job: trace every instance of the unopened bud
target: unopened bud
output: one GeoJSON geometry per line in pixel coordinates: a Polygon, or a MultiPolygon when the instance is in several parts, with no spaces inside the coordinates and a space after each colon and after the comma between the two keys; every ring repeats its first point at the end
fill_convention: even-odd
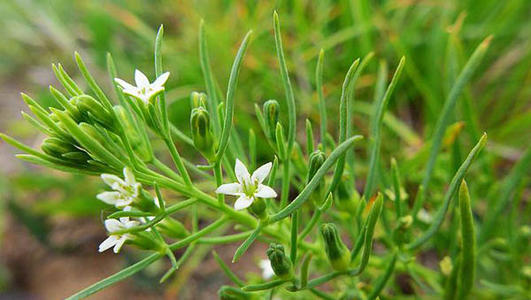
{"type": "Polygon", "coordinates": [[[184,237],[188,236],[189,232],[188,231],[182,223],[177,220],[173,218],[169,217],[164,219],[157,225],[157,228],[162,234],[171,238],[180,239],[184,238],[184,237]]]}
{"type": "Polygon", "coordinates": [[[81,95],[73,98],[69,101],[74,105],[75,105],[81,114],[86,116],[86,119],[91,118],[108,128],[111,128],[113,124],[113,118],[112,114],[103,107],[100,102],[99,102],[92,97],[88,95],[81,95]]]}
{"type": "Polygon", "coordinates": [[[81,123],[78,125],[81,130],[88,135],[93,138],[102,145],[106,145],[107,144],[105,139],[101,133],[93,126],[87,123],[81,123]]]}
{"type": "Polygon", "coordinates": [[[448,276],[451,274],[453,267],[452,261],[450,257],[449,256],[445,256],[439,263],[440,268],[442,273],[446,276],[448,276]]]}
{"type": "Polygon", "coordinates": [[[190,104],[192,109],[200,107],[206,108],[206,94],[197,92],[192,92],[190,96],[190,104]]]}
{"type": "Polygon", "coordinates": [[[335,224],[331,223],[326,223],[321,225],[320,230],[322,236],[325,244],[325,250],[327,254],[329,260],[332,266],[335,270],[342,271],[348,269],[350,262],[350,257],[348,249],[344,244],[341,239],[336,228],[335,224]]]}
{"type": "Polygon", "coordinates": [[[77,150],[74,146],[60,139],[52,137],[49,137],[44,140],[41,145],[41,150],[42,148],[43,152],[51,156],[61,158],[63,154],[75,151],[77,150]]]}
{"type": "Polygon", "coordinates": [[[269,100],[264,103],[263,108],[263,113],[265,122],[265,126],[270,139],[274,141],[275,141],[275,137],[276,125],[279,119],[279,115],[280,109],[279,103],[275,100],[269,100]]]}
{"type": "Polygon", "coordinates": [[[194,144],[196,149],[206,158],[210,161],[214,158],[215,154],[215,143],[213,135],[210,126],[210,117],[208,112],[202,107],[198,107],[193,109],[191,114],[190,123],[192,134],[194,144]]]}
{"type": "Polygon", "coordinates": [[[291,278],[293,274],[291,261],[286,257],[283,246],[279,244],[271,243],[266,253],[271,263],[271,267],[276,275],[283,279],[291,278]]]}
{"type": "Polygon", "coordinates": [[[266,216],[266,204],[263,198],[260,198],[256,197],[251,206],[249,207],[249,211],[261,219],[264,219],[266,216]]]}
{"type": "Polygon", "coordinates": [[[315,150],[317,151],[312,152],[309,157],[309,165],[308,169],[307,182],[309,182],[315,175],[317,171],[323,164],[326,159],[326,157],[325,153],[319,150],[315,150]]]}

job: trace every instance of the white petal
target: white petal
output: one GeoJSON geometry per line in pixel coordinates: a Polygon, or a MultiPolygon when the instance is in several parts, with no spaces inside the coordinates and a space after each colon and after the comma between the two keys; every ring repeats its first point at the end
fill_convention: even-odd
{"type": "Polygon", "coordinates": [[[243,163],[238,159],[236,159],[235,168],[235,173],[237,178],[240,183],[249,182],[250,180],[250,175],[247,169],[243,163]]]}
{"type": "Polygon", "coordinates": [[[144,100],[145,102],[147,101],[148,103],[155,97],[163,91],[164,91],[164,87],[158,87],[150,91],[149,92],[144,98],[148,100],[144,100]]]}
{"type": "Polygon", "coordinates": [[[141,88],[146,87],[150,85],[148,78],[140,71],[139,70],[135,70],[135,81],[138,88],[141,88]]]}
{"type": "Polygon", "coordinates": [[[128,220],[126,221],[122,221],[122,222],[127,229],[128,227],[128,229],[136,226],[140,224],[138,221],[132,220],[128,220]]]}
{"type": "Polygon", "coordinates": [[[276,198],[277,196],[277,192],[276,194],[275,190],[268,186],[260,184],[254,195],[257,197],[264,198],[276,198]]]}
{"type": "Polygon", "coordinates": [[[263,279],[267,279],[265,280],[272,278],[275,274],[273,269],[272,268],[271,263],[269,260],[265,259],[260,261],[259,265],[262,270],[262,275],[263,279]]]}
{"type": "Polygon", "coordinates": [[[97,195],[96,198],[108,204],[112,205],[116,205],[119,200],[121,200],[122,197],[120,193],[118,192],[113,192],[105,191],[107,192],[103,192],[97,195]]]}
{"type": "Polygon", "coordinates": [[[236,201],[234,205],[234,206],[236,210],[240,210],[244,209],[248,207],[252,204],[253,200],[253,198],[250,198],[244,195],[241,195],[236,201]]]}
{"type": "Polygon", "coordinates": [[[167,81],[170,74],[169,72],[166,72],[162,74],[151,84],[152,86],[152,88],[163,87],[163,86],[166,82],[167,81]]]}
{"type": "Polygon", "coordinates": [[[127,167],[126,166],[123,170],[124,178],[125,178],[125,182],[129,185],[134,185],[136,182],[135,177],[131,169],[127,167]]]}
{"type": "Polygon", "coordinates": [[[127,90],[136,90],[138,89],[134,86],[119,78],[115,78],[114,81],[121,86],[124,91],[127,90]]]}
{"type": "Polygon", "coordinates": [[[99,247],[98,251],[101,252],[102,252],[112,247],[116,244],[117,238],[116,236],[111,235],[100,244],[99,247]]]}
{"type": "Polygon", "coordinates": [[[252,177],[253,183],[256,179],[258,182],[258,183],[262,183],[264,180],[269,174],[272,167],[272,163],[270,162],[268,163],[263,165],[257,169],[253,172],[252,177]]]}
{"type": "Polygon", "coordinates": [[[238,195],[242,193],[242,189],[240,184],[238,183],[230,183],[228,184],[223,184],[217,188],[215,192],[219,194],[236,195],[238,195]]]}
{"type": "Polygon", "coordinates": [[[123,224],[119,221],[115,219],[108,219],[104,221],[105,228],[111,233],[117,231],[124,229],[124,228],[123,224]]]}
{"type": "Polygon", "coordinates": [[[116,184],[125,184],[125,183],[122,179],[115,175],[109,174],[102,174],[101,177],[104,182],[111,187],[112,187],[116,184]]]}
{"type": "Polygon", "coordinates": [[[118,253],[125,242],[126,242],[127,238],[126,236],[121,236],[116,242],[116,243],[113,249],[114,253],[118,253]]]}

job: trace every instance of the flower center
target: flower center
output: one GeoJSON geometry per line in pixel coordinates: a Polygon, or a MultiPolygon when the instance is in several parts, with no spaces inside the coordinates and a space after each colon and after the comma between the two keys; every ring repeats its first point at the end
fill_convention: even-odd
{"type": "Polygon", "coordinates": [[[244,180],[244,181],[242,184],[242,189],[244,194],[248,197],[253,197],[257,189],[258,185],[256,181],[248,181],[244,180]]]}

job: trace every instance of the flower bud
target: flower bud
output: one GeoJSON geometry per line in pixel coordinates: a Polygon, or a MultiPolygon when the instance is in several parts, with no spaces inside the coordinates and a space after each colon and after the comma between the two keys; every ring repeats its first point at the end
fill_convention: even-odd
{"type": "Polygon", "coordinates": [[[253,202],[251,206],[249,207],[249,211],[261,219],[264,219],[266,216],[266,204],[263,198],[256,197],[253,202]]]}
{"type": "Polygon", "coordinates": [[[413,223],[413,219],[411,215],[407,215],[402,217],[398,220],[398,222],[397,226],[393,233],[393,237],[394,241],[398,244],[404,244],[408,242],[409,242],[410,237],[410,233],[409,229],[413,223]]]}
{"type": "Polygon", "coordinates": [[[127,114],[128,113],[124,107],[120,105],[117,105],[113,107],[118,120],[122,126],[124,131],[128,138],[133,151],[137,155],[144,161],[149,161],[151,158],[150,152],[148,148],[145,144],[143,140],[140,136],[135,126],[131,121],[127,114]]]}
{"type": "Polygon", "coordinates": [[[81,130],[88,135],[93,138],[99,143],[102,145],[106,145],[108,144],[102,134],[93,126],[87,123],[81,123],[78,125],[81,130]]]}
{"type": "Polygon", "coordinates": [[[193,109],[191,114],[190,123],[192,134],[194,144],[196,149],[206,158],[210,161],[215,157],[215,143],[213,135],[210,126],[210,117],[208,112],[202,107],[198,107],[193,109]]]}
{"type": "Polygon", "coordinates": [[[180,239],[184,238],[184,237],[188,236],[189,232],[188,231],[182,223],[177,220],[173,218],[169,217],[164,219],[159,223],[158,222],[157,228],[160,232],[162,234],[171,238],[180,239]]]}
{"type": "Polygon", "coordinates": [[[73,105],[75,105],[81,114],[86,116],[86,118],[91,118],[107,128],[112,128],[113,124],[113,118],[112,114],[107,111],[99,102],[92,97],[88,95],[81,95],[75,97],[70,100],[73,105]]]}
{"type": "Polygon", "coordinates": [[[275,135],[276,125],[279,119],[279,115],[280,109],[279,103],[275,100],[269,100],[264,103],[263,108],[263,112],[265,123],[266,130],[268,135],[271,140],[275,141],[275,135]]]}
{"type": "Polygon", "coordinates": [[[66,153],[77,151],[77,149],[72,145],[60,139],[52,137],[48,137],[50,138],[47,138],[42,142],[41,147],[42,151],[47,154],[54,157],[62,158],[62,155],[66,153]]]}
{"type": "Polygon", "coordinates": [[[317,151],[312,152],[309,157],[309,163],[307,179],[307,183],[314,177],[317,171],[323,164],[326,159],[326,157],[325,153],[319,150],[315,150],[317,151]]]}
{"type": "Polygon", "coordinates": [[[206,94],[197,92],[192,92],[190,96],[190,105],[192,109],[194,109],[200,107],[206,108],[206,94]]]}
{"type": "Polygon", "coordinates": [[[271,263],[271,267],[276,275],[283,279],[288,279],[292,277],[293,273],[291,261],[286,257],[283,246],[279,244],[272,243],[267,250],[266,253],[271,263]]]}
{"type": "Polygon", "coordinates": [[[335,224],[331,223],[326,223],[321,225],[320,232],[325,244],[325,250],[327,254],[329,260],[332,266],[335,270],[342,271],[346,270],[349,266],[350,262],[350,257],[348,249],[343,243],[339,235],[335,224]]]}

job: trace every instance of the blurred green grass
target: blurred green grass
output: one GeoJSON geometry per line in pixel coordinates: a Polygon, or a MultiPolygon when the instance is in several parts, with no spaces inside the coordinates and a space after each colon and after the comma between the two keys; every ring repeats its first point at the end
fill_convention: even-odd
{"type": "MultiPolygon", "coordinates": [[[[251,28],[255,33],[239,82],[237,96],[236,125],[245,141],[249,126],[259,132],[254,113],[254,106],[274,97],[286,108],[275,53],[272,31],[272,10],[277,9],[281,17],[284,45],[294,86],[298,111],[313,121],[316,130],[319,118],[313,78],[319,48],[325,49],[324,91],[327,103],[330,130],[336,131],[341,81],[352,60],[373,51],[377,59],[386,61],[393,67],[404,54],[408,59],[403,77],[390,104],[382,145],[382,155],[387,158],[391,152],[398,160],[408,159],[400,166],[409,186],[420,181],[429,150],[423,141],[430,137],[445,99],[459,71],[476,46],[487,36],[493,35],[491,46],[483,63],[460,100],[453,120],[464,120],[464,127],[458,124],[448,133],[450,146],[436,163],[440,165],[456,164],[463,151],[475,142],[484,131],[489,133],[488,151],[480,166],[473,169],[477,184],[471,186],[478,211],[486,211],[486,199],[497,193],[497,182],[522,155],[531,140],[531,24],[531,0],[442,1],[287,1],[150,1],[128,0],[102,1],[32,0],[8,0],[0,2],[0,34],[5,42],[0,44],[1,130],[33,140],[37,138],[27,125],[21,125],[20,116],[15,114],[22,101],[17,93],[23,90],[48,106],[56,105],[47,92],[49,84],[57,85],[50,67],[50,62],[61,62],[75,79],[81,78],[75,71],[72,51],[81,51],[100,83],[110,91],[110,79],[106,76],[105,55],[112,52],[122,78],[131,79],[136,67],[153,77],[153,44],[157,27],[164,23],[165,37],[163,50],[164,64],[172,74],[167,85],[172,122],[188,133],[189,99],[191,91],[205,91],[198,55],[198,29],[200,20],[205,19],[211,63],[221,94],[225,89],[231,63],[241,37],[251,28]]],[[[72,215],[95,214],[101,209],[86,200],[96,194],[97,184],[88,185],[78,194],[69,193],[65,186],[81,186],[79,178],[67,176],[50,183],[50,175],[35,180],[36,169],[18,166],[7,178],[2,194],[11,198],[46,187],[60,191],[56,200],[42,199],[38,206],[16,202],[20,209],[1,204],[2,209],[23,213],[28,227],[42,229],[30,222],[59,213],[72,215]]],[[[356,87],[355,132],[367,135],[377,63],[372,62],[356,87]]],[[[434,185],[440,187],[453,175],[444,168],[435,168],[434,185]]],[[[517,276],[505,269],[499,275],[508,279],[493,282],[508,282],[517,276]]],[[[435,247],[440,250],[450,238],[442,233],[435,247]]],[[[262,156],[268,155],[267,144],[259,145],[262,156]]],[[[357,168],[365,175],[367,166],[363,161],[357,168]]],[[[434,193],[432,201],[437,204],[442,195],[434,193]]],[[[366,155],[363,148],[357,152],[362,158],[366,155]]]]}

